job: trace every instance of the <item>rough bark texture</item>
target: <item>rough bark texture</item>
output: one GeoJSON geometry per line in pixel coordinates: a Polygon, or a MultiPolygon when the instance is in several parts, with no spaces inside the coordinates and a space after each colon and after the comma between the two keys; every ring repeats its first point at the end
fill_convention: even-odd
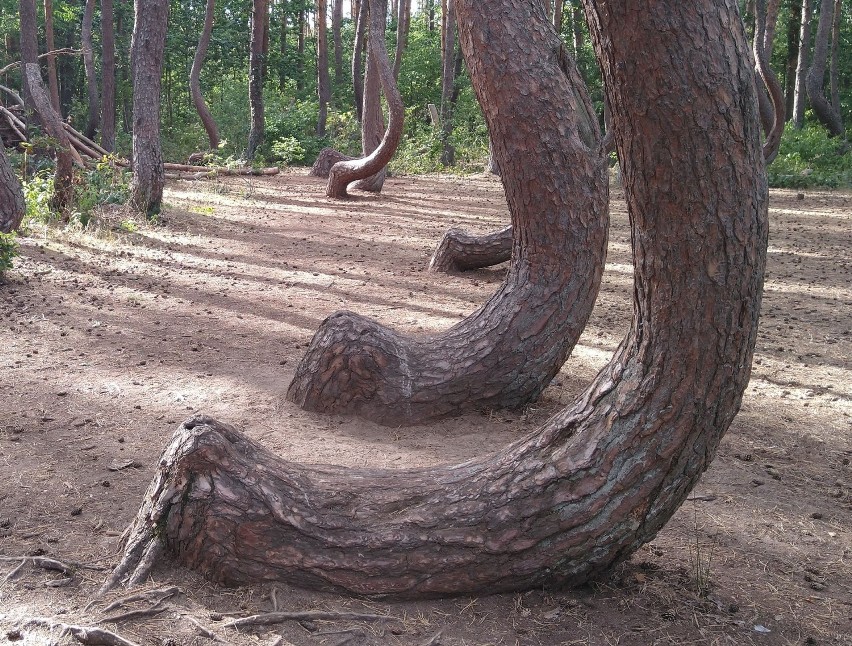
{"type": "Polygon", "coordinates": [[[217,126],[201,92],[200,81],[200,74],[212,34],[214,19],[215,0],[207,0],[204,26],[196,50],[189,78],[189,83],[192,100],[207,134],[211,149],[217,149],[220,140],[217,126]]]}
{"type": "Polygon", "coordinates": [[[365,101],[362,119],[362,141],[364,149],[364,157],[355,160],[341,162],[331,167],[327,189],[328,197],[346,198],[348,185],[359,180],[369,180],[358,185],[364,190],[379,191],[384,178],[385,168],[396,150],[402,134],[404,115],[402,100],[393,75],[384,38],[385,30],[386,0],[362,0],[362,4],[367,5],[370,24],[369,49],[364,93],[365,101]],[[377,77],[387,101],[389,116],[387,129],[376,148],[370,151],[374,138],[376,114],[381,115],[381,107],[377,88],[375,94],[370,93],[370,83],[373,76],[377,77]],[[375,98],[375,108],[367,106],[370,97],[375,98]]]}
{"type": "Polygon", "coordinates": [[[806,83],[808,98],[816,116],[827,129],[831,136],[844,137],[845,129],[841,115],[835,111],[824,93],[824,85],[830,37],[832,29],[835,0],[821,0],[819,19],[815,38],[812,62],[807,75],[806,83]]]}
{"type": "MultiPolygon", "coordinates": [[[[38,59],[37,18],[35,0],[20,0],[19,5],[19,15],[21,35],[20,44],[22,79],[22,92],[27,111],[34,114],[35,110],[29,92],[29,87],[25,80],[25,66],[27,62],[37,63],[38,59]]],[[[27,123],[30,120],[28,115],[27,123]]]]}
{"type": "MultiPolygon", "coordinates": [[[[49,54],[47,57],[47,69],[48,85],[50,93],[51,105],[57,113],[61,114],[59,95],[59,90],[55,55],[49,54]]],[[[54,35],[53,6],[52,0],[44,0],[45,26],[45,37],[47,52],[52,52],[56,50],[54,35]]]]}
{"type": "Polygon", "coordinates": [[[306,409],[324,412],[355,414],[386,425],[412,424],[474,410],[521,407],[535,399],[559,370],[586,324],[599,287],[607,238],[606,161],[599,148],[597,120],[579,73],[544,15],[543,7],[530,4],[513,22],[499,12],[479,25],[467,24],[468,33],[459,35],[498,157],[515,234],[511,265],[503,285],[479,311],[441,334],[410,339],[353,313],[336,313],[323,322],[312,341],[289,388],[287,397],[306,409]],[[535,25],[528,38],[526,28],[528,21],[535,25]],[[571,255],[572,263],[565,263],[566,249],[571,255]]]}
{"type": "MultiPolygon", "coordinates": [[[[377,60],[372,54],[369,48],[372,34],[367,39],[367,51],[363,81],[363,100],[361,124],[362,154],[361,159],[366,158],[378,148],[382,141],[385,131],[385,121],[382,106],[381,82],[377,60]]],[[[386,176],[386,166],[383,166],[372,175],[361,180],[356,184],[357,188],[371,192],[381,192],[386,176]]],[[[364,4],[369,7],[369,0],[364,0],[364,4]]]]}
{"type": "Polygon", "coordinates": [[[317,40],[317,91],[319,106],[319,110],[316,133],[319,138],[325,136],[328,109],[328,105],[331,99],[331,86],[328,67],[327,11],[327,0],[317,0],[316,4],[317,10],[316,20],[317,40]]]}
{"type": "MultiPolygon", "coordinates": [[[[282,580],[311,587],[399,597],[486,593],[580,584],[605,571],[654,538],[681,503],[712,460],[720,440],[738,410],[749,376],[756,334],[766,254],[766,194],[752,63],[735,2],[705,0],[653,2],[630,0],[587,0],[588,13],[611,104],[631,221],[635,269],[634,314],[631,329],[611,360],[578,400],[538,430],[497,453],[460,464],[405,471],[294,465],[272,455],[232,428],[203,417],[182,424],[162,458],[128,538],[123,559],[106,586],[121,580],[140,580],[163,548],[216,581],[235,584],[282,580]]],[[[520,44],[542,32],[521,13],[530,3],[458,0],[458,17],[467,54],[476,20],[509,12],[520,44]]],[[[475,84],[481,69],[470,65],[475,84]]]]}
{"type": "Polygon", "coordinates": [[[462,272],[491,266],[511,260],[513,232],[511,225],[493,233],[479,236],[470,234],[463,230],[454,228],[447,231],[432,256],[429,266],[430,270],[440,272],[462,272]]]}
{"type": "Polygon", "coordinates": [[[131,70],[133,90],[133,131],[131,204],[150,218],[160,212],[164,183],[164,173],[160,134],[160,103],[161,79],[168,15],[168,0],[134,0],[134,24],[131,48],[131,70]]]}
{"type": "Polygon", "coordinates": [[[842,12],[842,0],[835,0],[834,13],[834,19],[832,29],[830,68],[829,74],[830,78],[830,97],[832,109],[840,115],[841,107],[839,89],[839,45],[841,34],[842,12]]]}
{"type": "Polygon", "coordinates": [[[352,157],[339,152],[332,148],[324,148],[319,153],[316,160],[309,173],[312,176],[324,178],[328,178],[332,166],[337,163],[343,161],[348,161],[356,159],[352,157]]]}
{"type": "Polygon", "coordinates": [[[812,0],[803,0],[800,26],[799,47],[796,71],[793,114],[792,119],[795,129],[801,129],[804,124],[804,117],[807,95],[805,90],[810,46],[810,24],[812,13],[812,0]]]}
{"type": "Polygon", "coordinates": [[[355,38],[353,44],[352,71],[355,111],[357,120],[362,123],[363,113],[364,89],[363,66],[364,48],[367,20],[367,0],[358,3],[358,11],[355,12],[356,18],[355,38]]]}
{"type": "Polygon", "coordinates": [[[343,0],[333,0],[332,19],[331,23],[332,29],[332,34],[334,53],[335,86],[341,86],[344,80],[343,75],[343,48],[341,32],[343,9],[343,0]]]}
{"type": "Polygon", "coordinates": [[[116,90],[115,76],[116,72],[113,0],[101,0],[102,71],[102,97],[101,146],[109,152],[113,151],[115,146],[116,90]]]}
{"type": "Polygon", "coordinates": [[[454,164],[455,150],[450,141],[453,128],[453,102],[452,98],[455,84],[455,0],[443,0],[442,36],[441,119],[441,134],[442,146],[441,163],[445,166],[450,166],[454,164]]]}
{"type": "Polygon", "coordinates": [[[247,147],[246,156],[247,160],[253,160],[258,148],[263,142],[265,126],[263,95],[263,46],[264,26],[268,10],[268,0],[252,0],[252,23],[250,43],[250,61],[249,94],[251,127],[247,147]]]}
{"type": "Polygon", "coordinates": [[[100,119],[99,96],[97,79],[95,67],[92,34],[94,11],[97,0],[86,0],[81,31],[81,35],[88,101],[87,110],[87,120],[83,132],[87,138],[93,138],[98,127],[100,119]]]}
{"type": "Polygon", "coordinates": [[[558,34],[561,34],[563,21],[564,0],[554,0],[553,24],[555,29],[558,34]]]}
{"type": "Polygon", "coordinates": [[[10,164],[5,152],[5,148],[0,141],[0,232],[9,233],[18,229],[25,213],[25,206],[22,188],[10,164]]]}
{"type": "Polygon", "coordinates": [[[783,91],[775,73],[771,68],[769,62],[771,51],[767,52],[766,41],[766,27],[767,23],[766,6],[766,0],[755,0],[755,30],[753,42],[753,52],[755,59],[756,70],[762,82],[762,87],[758,87],[758,98],[764,97],[770,102],[764,115],[764,107],[760,105],[762,126],[765,133],[764,155],[767,165],[773,161],[778,154],[785,121],[783,91]],[[768,97],[763,93],[768,92],[768,97]]]}

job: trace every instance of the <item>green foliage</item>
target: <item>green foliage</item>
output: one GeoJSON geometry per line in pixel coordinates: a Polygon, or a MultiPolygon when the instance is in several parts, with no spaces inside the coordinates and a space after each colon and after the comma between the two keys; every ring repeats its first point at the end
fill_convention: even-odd
{"type": "Polygon", "coordinates": [[[303,161],[306,152],[297,138],[290,136],[280,138],[273,143],[271,147],[271,158],[284,164],[289,165],[294,163],[303,161]]]}
{"type": "Polygon", "coordinates": [[[46,224],[56,218],[57,214],[50,209],[50,200],[53,193],[53,173],[47,170],[42,170],[21,182],[25,200],[26,210],[24,221],[34,221],[46,224]]]}
{"type": "Polygon", "coordinates": [[[96,210],[103,205],[112,204],[124,204],[129,198],[129,172],[114,163],[114,158],[104,157],[99,161],[94,169],[86,170],[83,174],[78,176],[75,183],[73,218],[79,222],[83,227],[87,226],[96,210]]]}
{"type": "Polygon", "coordinates": [[[767,173],[770,186],[788,188],[806,188],[820,186],[835,188],[852,188],[852,152],[847,145],[835,138],[829,138],[824,128],[815,124],[809,124],[800,131],[788,126],[784,131],[778,156],[768,169],[767,173]]]}
{"type": "Polygon", "coordinates": [[[2,278],[4,273],[13,267],[13,259],[19,255],[19,247],[15,233],[0,233],[0,278],[2,278]]]}

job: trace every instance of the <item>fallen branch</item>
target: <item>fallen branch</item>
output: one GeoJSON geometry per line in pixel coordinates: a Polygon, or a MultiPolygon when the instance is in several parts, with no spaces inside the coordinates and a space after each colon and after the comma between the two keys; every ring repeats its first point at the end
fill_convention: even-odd
{"type": "Polygon", "coordinates": [[[10,88],[0,84],[0,90],[4,91],[11,95],[17,104],[23,108],[25,105],[23,100],[19,94],[10,88]]]}
{"type": "Polygon", "coordinates": [[[157,605],[164,600],[180,592],[180,588],[176,586],[152,590],[132,594],[121,598],[114,601],[104,608],[101,612],[105,614],[123,605],[137,601],[146,600],[156,596],[160,597],[156,602],[157,605]]]}
{"type": "Polygon", "coordinates": [[[0,556],[0,562],[13,562],[22,561],[44,569],[53,570],[58,571],[70,576],[73,572],[73,567],[60,561],[46,557],[38,556],[20,556],[14,557],[0,556]]]}
{"type": "Polygon", "coordinates": [[[287,621],[320,620],[352,620],[375,621],[399,621],[395,616],[351,612],[317,611],[304,611],[302,612],[275,612],[258,614],[234,620],[223,625],[227,628],[239,628],[250,626],[270,625],[287,621]]]}
{"type": "MultiPolygon", "coordinates": [[[[101,156],[109,156],[110,153],[98,144],[81,133],[68,123],[63,121],[63,126],[68,133],[99,154],[94,156],[97,158],[101,156]]],[[[119,165],[127,166],[130,164],[126,160],[120,159],[116,160],[119,165]]]]}
{"type": "Polygon", "coordinates": [[[163,599],[160,599],[155,605],[150,608],[130,611],[102,619],[103,623],[117,623],[133,619],[154,616],[159,614],[170,608],[168,606],[161,606],[163,599]]]}
{"type": "Polygon", "coordinates": [[[59,629],[62,634],[70,633],[77,641],[88,646],[138,646],[137,644],[109,631],[95,627],[67,624],[49,619],[45,618],[31,618],[26,621],[24,625],[34,625],[46,627],[50,629],[59,629]]]}
{"type": "Polygon", "coordinates": [[[223,175],[231,175],[235,176],[244,175],[262,175],[269,176],[278,174],[281,170],[277,167],[257,168],[233,168],[219,167],[197,166],[183,164],[169,163],[164,163],[164,170],[169,170],[185,172],[194,172],[215,173],[223,175]]]}
{"type": "Polygon", "coordinates": [[[209,639],[219,642],[225,642],[225,640],[218,636],[211,630],[207,628],[196,619],[189,615],[180,615],[185,619],[194,625],[198,630],[201,635],[209,639]]]}
{"type": "MultiPolygon", "coordinates": [[[[39,59],[47,57],[54,56],[59,54],[78,55],[82,53],[82,50],[77,50],[67,47],[50,51],[39,55],[39,59]]],[[[4,74],[14,68],[20,66],[21,61],[15,61],[0,69],[0,75],[4,74]]]]}
{"type": "Polygon", "coordinates": [[[10,580],[14,579],[24,566],[27,562],[25,558],[17,566],[4,577],[2,584],[4,584],[10,580]]]}

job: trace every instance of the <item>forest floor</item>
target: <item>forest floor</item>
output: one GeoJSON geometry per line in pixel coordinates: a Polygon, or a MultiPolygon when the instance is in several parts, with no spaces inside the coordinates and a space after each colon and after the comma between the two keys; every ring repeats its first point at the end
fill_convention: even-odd
{"type": "Polygon", "coordinates": [[[278,646],[444,645],[852,644],[852,213],[850,193],[771,191],[768,273],[754,371],[741,411],[695,491],[657,538],[607,577],[580,589],[396,603],[309,592],[284,586],[219,588],[171,561],[159,566],[144,591],[176,587],[151,616],[114,620],[116,613],[149,608],[163,594],[105,609],[129,593],[123,589],[96,600],[94,594],[117,559],[121,534],[136,512],[161,451],[180,422],[198,411],[237,425],[275,452],[295,461],[402,468],[465,460],[524,436],[575,397],[609,358],[630,324],[632,260],[624,201],[616,192],[607,268],[596,309],[574,353],[539,402],[520,412],[488,412],[424,426],[397,429],[301,411],[282,397],[302,353],[321,320],[336,309],[352,309],[414,335],[445,329],[476,309],[502,281],[505,266],[454,276],[432,274],[426,269],[433,247],[451,224],[488,232],[509,220],[500,184],[491,176],[392,178],[381,193],[337,202],[324,197],[324,182],[295,169],[272,178],[169,183],[162,225],[134,221],[122,210],[107,211],[89,232],[35,228],[22,241],[22,254],[0,288],[0,618],[0,643],[71,644],[57,623],[104,627],[143,645],[206,644],[200,624],[227,643],[278,646]],[[309,619],[238,632],[223,625],[229,618],[273,610],[273,603],[283,611],[345,611],[388,615],[387,621],[309,619]],[[68,574],[27,563],[14,572],[26,556],[46,556],[75,566],[68,574]]]}

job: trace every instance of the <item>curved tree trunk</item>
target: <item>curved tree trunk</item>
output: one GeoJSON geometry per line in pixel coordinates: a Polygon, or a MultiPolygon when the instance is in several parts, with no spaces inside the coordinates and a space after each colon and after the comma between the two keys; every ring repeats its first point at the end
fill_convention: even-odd
{"type": "Polygon", "coordinates": [[[358,10],[356,13],[356,20],[355,37],[353,46],[352,71],[355,111],[357,120],[361,123],[363,114],[364,89],[363,68],[363,56],[367,19],[367,0],[362,0],[358,5],[358,10]]]}
{"type": "Polygon", "coordinates": [[[788,121],[793,118],[797,62],[799,54],[799,36],[801,28],[802,0],[790,0],[787,28],[787,54],[785,78],[785,114],[788,121]]]}
{"type": "Polygon", "coordinates": [[[783,91],[775,73],[770,66],[771,46],[767,52],[766,41],[766,29],[767,23],[766,0],[755,0],[755,28],[753,46],[756,70],[762,82],[762,87],[758,87],[758,97],[769,101],[767,112],[764,116],[764,108],[760,104],[762,126],[765,134],[764,151],[764,157],[767,165],[773,161],[778,154],[785,121],[783,91]],[[764,89],[769,94],[767,98],[764,89]]]}
{"type": "MultiPolygon", "coordinates": [[[[385,132],[385,121],[382,106],[382,84],[378,67],[379,63],[368,48],[373,34],[369,34],[367,41],[368,50],[365,62],[365,68],[363,90],[363,101],[361,125],[362,155],[359,159],[365,159],[381,145],[385,132]]],[[[361,180],[356,184],[356,188],[371,192],[381,192],[387,172],[385,163],[377,172],[361,180]]],[[[364,0],[364,4],[369,7],[369,0],[364,0]]]]}
{"type": "Polygon", "coordinates": [[[332,148],[324,148],[319,153],[309,173],[312,176],[324,178],[328,178],[331,168],[337,163],[343,161],[348,161],[356,159],[352,157],[339,152],[332,148]]]}
{"type": "Polygon", "coordinates": [[[211,149],[217,149],[220,140],[217,126],[201,92],[200,81],[200,74],[212,34],[214,19],[215,0],[207,0],[204,25],[196,50],[189,78],[189,83],[192,100],[207,134],[211,149]]]}
{"type": "Polygon", "coordinates": [[[395,153],[402,134],[404,112],[401,96],[394,80],[384,38],[385,28],[386,0],[362,0],[362,4],[367,5],[370,24],[369,49],[364,93],[365,99],[364,112],[362,116],[362,136],[365,156],[356,160],[341,162],[331,168],[326,194],[330,197],[342,198],[347,196],[347,187],[353,182],[370,178],[368,182],[359,184],[359,188],[366,190],[379,191],[384,178],[385,167],[395,153]],[[369,138],[374,131],[375,114],[381,114],[381,107],[377,95],[375,110],[367,107],[367,98],[371,96],[367,85],[370,81],[372,69],[370,65],[374,65],[388,104],[389,117],[387,129],[379,145],[373,150],[369,150],[372,144],[369,138]],[[380,174],[381,182],[375,175],[380,174]]]}
{"type": "Polygon", "coordinates": [[[109,152],[114,151],[115,141],[115,105],[116,93],[115,76],[116,72],[115,61],[115,46],[113,0],[101,0],[102,55],[102,105],[101,146],[109,152]]]}
{"type": "Polygon", "coordinates": [[[169,0],[134,0],[134,23],[131,47],[131,67],[133,94],[133,134],[131,196],[131,204],[150,218],[160,212],[165,178],[160,135],[160,101],[162,69],[168,17],[169,0]]]}
{"type": "MultiPolygon", "coordinates": [[[[752,64],[735,2],[706,0],[642,3],[639,11],[634,0],[585,0],[613,114],[632,229],[635,276],[633,324],[614,356],[577,402],[549,420],[544,427],[493,455],[462,463],[407,471],[303,466],[278,459],[232,428],[203,417],[182,424],[163,456],[129,535],[122,561],[105,587],[122,580],[140,581],[163,548],[217,582],[253,584],[281,580],[311,587],[399,597],[486,593],[580,584],[620,563],[659,532],[709,465],[740,404],[749,376],[757,329],[766,254],[767,224],[766,193],[752,64]],[[671,115],[693,111],[705,118],[671,120],[671,115]]],[[[538,27],[546,17],[539,3],[457,0],[460,31],[474,84],[482,86],[483,67],[471,63],[471,51],[486,40],[503,44],[506,30],[547,65],[550,41],[538,27]],[[534,22],[523,12],[533,5],[534,22]]],[[[520,52],[509,48],[501,55],[510,69],[520,52]]]]}
{"type": "Polygon", "coordinates": [[[251,127],[247,146],[246,157],[249,161],[253,160],[259,147],[263,142],[265,126],[263,95],[263,47],[264,25],[267,18],[268,0],[252,0],[252,23],[250,45],[250,67],[249,92],[251,127]]]}
{"type": "Polygon", "coordinates": [[[0,140],[0,233],[9,233],[18,229],[26,212],[22,188],[10,164],[5,152],[5,147],[0,140]]]}
{"type": "Polygon", "coordinates": [[[92,35],[94,12],[96,0],[86,0],[82,23],[81,34],[84,67],[85,71],[88,101],[87,112],[87,121],[83,133],[88,138],[94,138],[100,119],[99,96],[94,57],[92,35]]]}
{"type": "Polygon", "coordinates": [[[328,67],[327,11],[327,0],[316,0],[317,13],[316,17],[317,45],[317,91],[319,106],[319,111],[316,131],[317,137],[325,137],[328,108],[331,97],[331,88],[328,67]]]}
{"type": "Polygon", "coordinates": [[[803,0],[801,16],[799,44],[799,51],[796,70],[795,89],[792,121],[795,128],[800,130],[804,125],[804,117],[807,97],[805,88],[810,48],[810,25],[812,13],[812,0],[803,0]]]}
{"type": "MultiPolygon", "coordinates": [[[[464,51],[469,68],[477,67],[477,93],[493,139],[515,231],[511,264],[503,285],[479,311],[439,335],[408,338],[359,315],[343,312],[332,315],[321,324],[297,370],[287,396],[303,408],[321,412],[354,414],[387,425],[413,424],[475,410],[521,407],[537,398],[563,364],[585,326],[599,288],[605,254],[608,220],[607,210],[606,159],[600,150],[597,120],[580,76],[549,23],[542,22],[535,51],[528,51],[524,35],[495,25],[496,17],[486,23],[494,30],[490,43],[467,44],[464,51]],[[566,249],[572,255],[572,263],[565,263],[566,249]]],[[[523,20],[545,20],[542,8],[530,4],[523,20]]]]}
{"type": "Polygon", "coordinates": [[[830,102],[826,99],[823,88],[824,84],[830,36],[832,29],[834,10],[834,0],[821,0],[820,12],[817,30],[815,38],[812,62],[806,80],[807,94],[815,114],[819,120],[827,129],[831,137],[843,137],[845,133],[845,128],[840,114],[834,110],[830,102]]]}
{"type": "Polygon", "coordinates": [[[510,225],[498,231],[484,235],[472,235],[461,229],[453,228],[447,231],[432,256],[429,266],[430,270],[440,272],[462,272],[492,266],[510,260],[513,246],[513,227],[510,225]]]}
{"type": "MultiPolygon", "coordinates": [[[[61,112],[55,54],[48,54],[47,59],[47,73],[51,104],[55,111],[61,115],[61,112]]],[[[45,26],[45,37],[47,52],[52,52],[56,49],[55,44],[54,31],[53,8],[52,0],[44,0],[45,26]]]]}

